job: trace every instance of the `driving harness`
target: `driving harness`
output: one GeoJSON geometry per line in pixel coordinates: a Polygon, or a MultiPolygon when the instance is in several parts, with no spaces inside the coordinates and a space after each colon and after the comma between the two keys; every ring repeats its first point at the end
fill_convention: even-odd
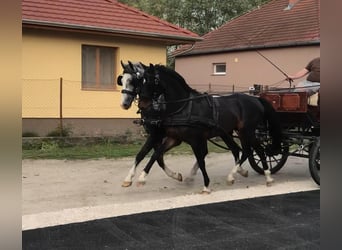
{"type": "Polygon", "coordinates": [[[173,102],[166,102],[163,94],[153,99],[152,104],[148,107],[142,110],[137,111],[141,113],[142,117],[139,122],[135,122],[135,123],[143,125],[147,128],[155,126],[159,127],[164,126],[187,126],[205,128],[219,128],[218,123],[218,109],[220,104],[218,103],[219,96],[210,95],[206,93],[201,95],[196,95],[191,93],[189,97],[183,100],[177,101],[184,103],[177,111],[170,113],[166,113],[166,105],[173,102]]]}

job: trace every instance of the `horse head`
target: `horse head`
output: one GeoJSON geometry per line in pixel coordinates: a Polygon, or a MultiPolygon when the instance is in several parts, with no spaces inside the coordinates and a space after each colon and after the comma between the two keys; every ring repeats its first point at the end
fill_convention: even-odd
{"type": "Polygon", "coordinates": [[[145,67],[144,74],[143,76],[144,80],[139,94],[140,98],[147,99],[153,99],[161,95],[162,94],[164,94],[165,90],[161,84],[160,83],[160,77],[158,71],[157,66],[154,65],[150,63],[149,67],[145,67]]]}
{"type": "Polygon", "coordinates": [[[121,94],[122,92],[122,96],[121,107],[124,109],[128,109],[130,108],[132,103],[136,97],[139,93],[139,89],[143,82],[143,77],[146,66],[143,64],[139,62],[140,63],[133,63],[129,61],[128,60],[128,64],[124,64],[121,60],[121,65],[123,69],[123,74],[117,77],[117,84],[122,87],[121,94]]]}

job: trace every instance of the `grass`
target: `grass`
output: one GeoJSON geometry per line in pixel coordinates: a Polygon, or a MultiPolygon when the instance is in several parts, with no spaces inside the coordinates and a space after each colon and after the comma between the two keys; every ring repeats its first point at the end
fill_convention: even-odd
{"type": "MultiPolygon", "coordinates": [[[[134,157],[138,152],[142,146],[144,142],[139,142],[130,144],[111,143],[107,143],[85,146],[60,147],[55,143],[44,143],[40,149],[22,149],[22,159],[68,159],[72,160],[81,159],[96,159],[105,158],[112,159],[124,157],[134,157]]],[[[182,154],[192,154],[191,148],[187,143],[183,143],[180,145],[170,150],[167,154],[179,155],[182,154]]],[[[209,152],[227,152],[226,150],[215,147],[212,143],[208,142],[208,146],[209,152]]],[[[221,145],[223,144],[219,142],[221,145]]]]}

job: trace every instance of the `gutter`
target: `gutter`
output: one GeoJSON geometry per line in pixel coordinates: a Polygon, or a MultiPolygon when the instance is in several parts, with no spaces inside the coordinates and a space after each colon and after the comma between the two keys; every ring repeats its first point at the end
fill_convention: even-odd
{"type": "MultiPolygon", "coordinates": [[[[320,41],[319,39],[317,40],[304,41],[283,43],[268,45],[257,45],[247,46],[235,48],[220,48],[208,49],[191,51],[190,49],[175,55],[175,57],[183,57],[195,55],[215,54],[219,53],[228,52],[247,51],[254,50],[263,49],[282,48],[299,46],[314,45],[320,45],[320,41]]],[[[192,45],[191,50],[193,47],[192,45]]]]}
{"type": "Polygon", "coordinates": [[[47,27],[74,29],[88,31],[94,31],[98,32],[115,34],[122,35],[126,35],[141,36],[154,38],[165,39],[176,40],[182,42],[194,42],[204,40],[200,37],[196,38],[197,37],[184,36],[170,35],[151,32],[138,31],[122,29],[104,28],[94,26],[82,25],[63,23],[37,20],[27,19],[22,19],[22,24],[23,24],[47,27]]]}

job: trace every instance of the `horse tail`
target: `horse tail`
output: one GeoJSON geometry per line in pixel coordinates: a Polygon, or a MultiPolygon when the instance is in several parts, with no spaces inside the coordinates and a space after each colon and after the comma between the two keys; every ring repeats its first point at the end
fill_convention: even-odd
{"type": "Polygon", "coordinates": [[[264,108],[264,115],[266,128],[269,130],[272,139],[272,143],[270,146],[266,147],[266,154],[269,155],[275,155],[280,153],[281,151],[282,132],[281,127],[280,119],[279,119],[278,115],[272,105],[266,99],[259,97],[259,101],[260,101],[264,108]]]}

